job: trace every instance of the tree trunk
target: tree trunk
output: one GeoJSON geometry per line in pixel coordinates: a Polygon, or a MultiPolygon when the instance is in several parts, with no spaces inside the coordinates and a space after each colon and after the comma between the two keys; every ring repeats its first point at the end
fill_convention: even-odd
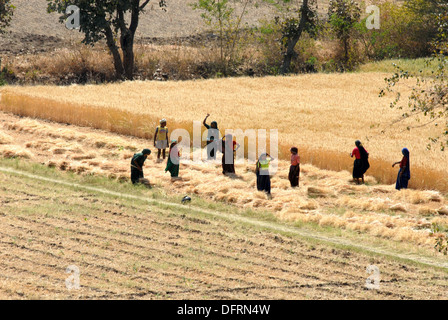
{"type": "Polygon", "coordinates": [[[113,57],[114,65],[117,79],[123,79],[124,73],[124,69],[123,64],[117,45],[116,45],[112,30],[111,30],[110,26],[109,26],[105,28],[106,39],[107,45],[113,57]]]}
{"type": "Polygon", "coordinates": [[[308,3],[308,0],[304,0],[302,5],[301,12],[301,16],[298,29],[296,34],[292,37],[288,39],[287,46],[287,50],[285,54],[280,72],[281,74],[285,74],[289,73],[291,61],[297,54],[294,49],[302,34],[308,20],[308,12],[310,11],[308,3]]]}
{"type": "Polygon", "coordinates": [[[349,55],[349,41],[348,37],[346,37],[343,39],[344,45],[344,69],[348,69],[349,55]]]}
{"type": "Polygon", "coordinates": [[[135,35],[139,22],[139,14],[150,1],[146,1],[140,6],[140,0],[132,0],[131,21],[128,29],[126,26],[124,20],[124,16],[123,12],[119,9],[120,28],[121,32],[120,43],[123,54],[123,58],[124,74],[127,80],[133,80],[134,76],[134,68],[135,60],[133,48],[134,44],[134,39],[135,35]]]}
{"type": "Polygon", "coordinates": [[[285,74],[289,73],[290,67],[291,62],[293,58],[297,56],[297,54],[294,49],[297,43],[300,38],[302,31],[292,38],[288,39],[288,44],[286,54],[285,52],[283,63],[280,72],[282,73],[280,74],[285,74]]]}
{"type": "Polygon", "coordinates": [[[124,74],[127,80],[133,80],[134,70],[134,54],[133,50],[134,38],[133,34],[128,30],[124,35],[122,33],[121,40],[121,46],[123,54],[123,58],[124,74]]]}

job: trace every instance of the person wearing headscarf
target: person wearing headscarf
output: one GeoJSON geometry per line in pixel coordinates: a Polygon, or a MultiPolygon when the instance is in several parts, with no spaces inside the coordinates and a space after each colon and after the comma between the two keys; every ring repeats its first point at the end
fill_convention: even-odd
{"type": "Polygon", "coordinates": [[[290,149],[291,155],[291,163],[288,177],[292,188],[297,187],[299,186],[300,166],[300,157],[298,154],[298,150],[295,146],[290,149]]]}
{"type": "Polygon", "coordinates": [[[365,172],[369,169],[370,165],[368,160],[369,154],[365,149],[362,144],[359,140],[355,140],[355,146],[356,146],[353,150],[351,154],[351,157],[355,157],[353,169],[353,177],[354,181],[358,184],[360,184],[360,179],[362,179],[362,183],[364,184],[364,176],[365,172]]]}
{"type": "Polygon", "coordinates": [[[171,140],[171,144],[170,146],[168,159],[166,169],[165,167],[165,172],[169,171],[171,175],[172,178],[177,178],[179,173],[180,161],[180,152],[178,148],[178,145],[177,140],[171,140]]]}
{"type": "Polygon", "coordinates": [[[216,141],[218,141],[219,137],[219,132],[218,125],[216,121],[212,121],[210,125],[207,124],[206,121],[210,115],[208,113],[203,122],[203,124],[207,129],[207,159],[210,160],[215,160],[216,158],[216,152],[218,147],[216,141]]]}
{"type": "Polygon", "coordinates": [[[166,126],[167,121],[165,119],[161,119],[163,120],[160,120],[160,124],[156,129],[154,136],[154,147],[158,148],[157,160],[160,161],[161,153],[163,154],[163,160],[165,159],[166,155],[166,149],[168,146],[168,129],[166,126]]]}
{"type": "Polygon", "coordinates": [[[233,137],[231,134],[227,134],[221,141],[222,162],[222,169],[223,174],[235,174],[234,161],[235,163],[235,154],[234,152],[241,146],[235,141],[233,141],[233,137]]]}
{"type": "Polygon", "coordinates": [[[411,177],[410,170],[410,153],[408,149],[403,147],[402,151],[403,157],[401,161],[397,162],[396,162],[391,166],[393,167],[399,163],[400,167],[398,174],[395,188],[398,190],[405,189],[407,189],[408,185],[408,183],[411,177]]]}
{"type": "Polygon", "coordinates": [[[264,154],[261,154],[256,164],[257,187],[258,192],[259,191],[264,191],[267,195],[270,200],[272,198],[271,193],[271,185],[269,168],[271,160],[275,160],[267,153],[262,153],[264,154]]]}
{"type": "Polygon", "coordinates": [[[141,179],[145,178],[144,177],[143,168],[144,163],[149,155],[151,154],[151,150],[145,148],[142,152],[134,154],[131,160],[131,180],[133,184],[139,183],[141,179]]]}

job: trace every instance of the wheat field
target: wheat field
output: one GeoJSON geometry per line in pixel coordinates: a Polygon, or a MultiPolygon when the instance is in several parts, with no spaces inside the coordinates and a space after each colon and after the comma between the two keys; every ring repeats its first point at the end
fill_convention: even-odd
{"type": "MultiPolygon", "coordinates": [[[[296,189],[290,187],[288,179],[289,161],[280,160],[278,171],[272,178],[272,191],[273,199],[268,200],[265,194],[256,190],[256,177],[254,173],[254,165],[237,164],[235,177],[227,177],[222,174],[219,159],[215,163],[206,161],[196,162],[185,159],[181,159],[180,180],[172,180],[165,170],[166,162],[156,162],[156,156],[152,155],[145,164],[145,176],[159,192],[181,198],[185,195],[190,195],[216,203],[226,203],[243,210],[254,210],[258,213],[265,211],[271,212],[276,218],[294,223],[304,223],[336,228],[365,235],[371,239],[388,239],[433,251],[434,240],[436,235],[431,233],[431,224],[438,224],[442,230],[448,230],[448,199],[440,192],[407,189],[397,192],[392,185],[379,184],[371,175],[366,177],[366,185],[354,185],[351,181],[351,173],[345,170],[338,172],[319,169],[309,164],[303,164],[301,168],[300,187],[296,189]]],[[[24,118],[0,112],[0,135],[4,142],[0,147],[0,158],[17,158],[85,176],[104,176],[116,181],[129,182],[129,164],[133,153],[151,145],[149,141],[145,139],[119,135],[105,131],[59,124],[52,122],[24,118]]]]}
{"type": "MultiPolygon", "coordinates": [[[[436,148],[427,151],[428,137],[438,134],[434,127],[425,127],[408,131],[409,121],[392,124],[404,111],[389,108],[389,103],[394,97],[390,94],[382,99],[378,97],[379,90],[384,87],[384,79],[388,74],[374,73],[354,73],[350,74],[316,74],[285,77],[241,78],[173,82],[137,81],[114,84],[59,87],[54,86],[10,87],[1,90],[0,110],[11,112],[15,114],[98,128],[139,137],[151,139],[159,119],[166,118],[170,129],[183,128],[192,132],[193,121],[202,121],[207,112],[211,114],[210,120],[216,120],[222,133],[227,129],[278,129],[280,157],[287,160],[290,145],[297,146],[304,162],[312,164],[324,169],[337,170],[351,170],[353,161],[349,155],[356,139],[361,140],[370,154],[371,166],[368,173],[383,183],[392,183],[396,177],[396,168],[391,167],[392,163],[401,159],[401,148],[406,147],[411,151],[412,171],[411,188],[448,190],[448,155],[436,148]]],[[[410,93],[410,82],[402,84],[401,89],[404,96],[410,93]]]]}

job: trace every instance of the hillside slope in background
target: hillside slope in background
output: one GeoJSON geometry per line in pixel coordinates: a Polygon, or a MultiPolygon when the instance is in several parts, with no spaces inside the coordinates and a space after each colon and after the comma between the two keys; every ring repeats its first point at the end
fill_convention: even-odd
{"type": "MultiPolygon", "coordinates": [[[[0,54],[15,54],[25,52],[41,52],[50,50],[55,47],[63,47],[75,42],[79,42],[82,38],[82,34],[75,30],[68,30],[58,20],[59,14],[55,13],[50,14],[46,13],[47,0],[12,0],[16,8],[11,25],[5,35],[0,36],[0,54]]],[[[146,12],[142,15],[137,33],[137,39],[147,38],[186,37],[204,32],[206,27],[200,16],[200,12],[193,10],[189,4],[195,2],[191,0],[169,0],[167,11],[163,11],[159,8],[158,1],[152,0],[148,6],[146,12]]],[[[243,21],[251,25],[257,23],[259,19],[272,15],[268,7],[262,6],[258,8],[251,8],[243,21]]]]}
{"type": "MultiPolygon", "coordinates": [[[[66,47],[78,42],[82,39],[82,34],[75,30],[69,31],[58,21],[59,13],[48,14],[46,10],[47,6],[47,0],[11,0],[16,7],[12,22],[6,34],[0,36],[0,54],[11,54],[30,53],[50,51],[54,48],[66,47]]],[[[190,37],[204,32],[208,29],[200,17],[201,13],[190,6],[196,0],[168,0],[166,13],[160,9],[157,0],[151,0],[144,15],[142,15],[137,33],[137,40],[143,41],[154,38],[190,37]]],[[[261,3],[258,7],[249,6],[247,13],[241,23],[251,25],[257,24],[260,19],[271,19],[275,14],[273,7],[261,3]]],[[[318,10],[322,14],[326,12],[328,5],[328,0],[317,0],[318,10]]],[[[243,8],[237,6],[237,12],[243,8]]]]}

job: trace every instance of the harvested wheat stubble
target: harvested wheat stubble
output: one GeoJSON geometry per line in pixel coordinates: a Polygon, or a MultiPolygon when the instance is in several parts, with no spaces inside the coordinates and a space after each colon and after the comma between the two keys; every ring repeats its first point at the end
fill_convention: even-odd
{"type": "Polygon", "coordinates": [[[76,161],[83,160],[91,160],[96,158],[98,156],[92,152],[93,153],[85,154],[79,154],[70,156],[70,158],[76,161]]]}
{"type": "MultiPolygon", "coordinates": [[[[440,214],[429,214],[428,208],[435,210],[446,205],[445,198],[438,192],[432,191],[410,190],[396,191],[393,185],[356,185],[351,182],[351,173],[347,171],[336,172],[320,169],[308,164],[303,164],[299,188],[292,189],[286,179],[289,168],[288,161],[279,161],[278,173],[272,177],[272,200],[267,200],[265,193],[256,191],[256,178],[253,165],[236,164],[236,177],[230,178],[222,175],[219,163],[194,163],[190,160],[182,159],[180,171],[181,180],[171,181],[169,174],[164,172],[166,163],[157,163],[154,156],[150,156],[145,165],[145,177],[150,178],[152,186],[163,187],[168,193],[177,195],[194,194],[209,200],[226,202],[238,207],[259,210],[268,210],[281,219],[294,221],[311,222],[322,225],[364,232],[373,235],[406,241],[405,238],[416,244],[428,247],[433,243],[428,225],[440,214]],[[394,212],[389,209],[396,204],[404,205],[407,211],[394,212]]],[[[129,163],[132,152],[120,147],[110,150],[110,145],[119,141],[121,145],[149,146],[147,140],[115,135],[107,132],[72,126],[64,126],[65,134],[57,137],[52,133],[60,131],[60,125],[36,120],[31,121],[0,113],[4,126],[0,131],[12,136],[15,144],[7,147],[20,148],[25,145],[29,146],[28,151],[33,153],[33,160],[62,170],[75,172],[82,175],[101,175],[122,181],[129,181],[129,163]],[[63,154],[56,154],[51,151],[62,146],[67,151],[63,154]],[[87,136],[84,140],[70,139],[72,135],[87,136]],[[34,141],[46,141],[45,148],[34,141]],[[39,131],[31,131],[29,127],[39,127],[39,131]],[[19,126],[24,130],[16,130],[19,126]]],[[[377,183],[375,179],[366,177],[366,181],[377,183]]],[[[447,221],[442,221],[442,226],[448,226],[447,221]]]]}
{"type": "Polygon", "coordinates": [[[13,140],[11,136],[5,133],[1,132],[0,133],[0,145],[3,144],[8,144],[12,142],[13,140]]]}
{"type": "Polygon", "coordinates": [[[16,158],[31,159],[34,155],[29,151],[21,147],[8,145],[4,145],[6,146],[0,146],[0,155],[5,158],[16,158]]]}

